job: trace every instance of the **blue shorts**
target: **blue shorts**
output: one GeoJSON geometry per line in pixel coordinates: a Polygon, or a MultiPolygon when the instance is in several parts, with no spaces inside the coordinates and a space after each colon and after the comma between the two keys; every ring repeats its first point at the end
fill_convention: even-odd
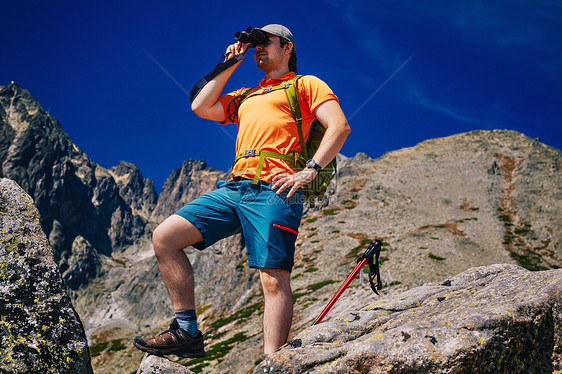
{"type": "Polygon", "coordinates": [[[203,236],[203,242],[195,244],[194,247],[201,250],[213,244],[219,240],[237,233],[242,232],[245,241],[249,267],[254,268],[267,267],[291,271],[294,264],[295,243],[303,210],[304,194],[301,189],[289,198],[285,197],[289,190],[285,190],[279,195],[271,189],[273,184],[262,182],[253,185],[251,180],[244,179],[237,181],[218,181],[217,189],[199,197],[186,205],[175,213],[187,219],[197,227],[203,236]]]}

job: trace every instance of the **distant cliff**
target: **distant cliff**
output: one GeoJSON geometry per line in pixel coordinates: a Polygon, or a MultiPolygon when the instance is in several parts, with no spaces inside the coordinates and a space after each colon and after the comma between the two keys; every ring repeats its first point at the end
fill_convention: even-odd
{"type": "MultiPolygon", "coordinates": [[[[291,283],[295,302],[295,315],[292,336],[309,327],[352,268],[369,241],[378,238],[384,241],[382,256],[383,293],[390,296],[428,282],[437,282],[475,267],[493,264],[518,264],[530,270],[556,269],[562,266],[562,173],[562,152],[514,131],[495,130],[471,132],[423,142],[413,147],[390,152],[375,160],[361,153],[352,158],[340,157],[338,176],[331,187],[331,204],[315,209],[306,209],[299,232],[291,283]]],[[[157,332],[170,322],[170,304],[155,261],[150,241],[151,232],[162,219],[200,194],[213,189],[216,181],[225,177],[225,173],[209,167],[203,161],[188,160],[171,173],[160,196],[156,195],[151,182],[143,176],[135,165],[124,162],[110,169],[104,169],[91,160],[75,146],[57,122],[24,90],[16,85],[0,87],[0,164],[4,174],[19,182],[36,201],[63,276],[72,291],[73,302],[83,321],[93,346],[92,361],[97,374],[131,371],[137,369],[143,355],[132,347],[131,337],[138,333],[157,332]]],[[[207,251],[186,250],[194,265],[199,319],[211,353],[206,360],[186,364],[195,371],[207,373],[250,372],[261,357],[263,299],[256,272],[248,268],[242,239],[236,236],[218,243],[207,251]]],[[[355,281],[327,317],[326,323],[337,316],[359,310],[376,299],[369,286],[355,281]]]]}

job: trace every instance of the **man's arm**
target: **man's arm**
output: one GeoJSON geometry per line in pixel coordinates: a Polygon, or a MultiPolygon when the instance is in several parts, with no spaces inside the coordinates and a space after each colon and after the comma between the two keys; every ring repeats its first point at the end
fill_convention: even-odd
{"type": "MultiPolygon", "coordinates": [[[[339,104],[336,100],[328,100],[318,106],[314,113],[315,117],[322,123],[326,130],[318,149],[312,158],[321,166],[324,167],[338,154],[351,130],[346,118],[339,104]]],[[[289,197],[301,187],[313,180],[317,176],[317,171],[312,168],[306,168],[301,171],[293,175],[287,174],[279,174],[273,178],[274,185],[271,189],[278,189],[278,194],[287,188],[292,187],[287,196],[289,197]]]]}
{"type": "MultiPolygon", "coordinates": [[[[228,80],[243,59],[242,60],[226,70],[222,72],[205,85],[201,90],[192,103],[192,111],[198,116],[202,118],[221,122],[225,122],[224,110],[219,100],[222,91],[228,80]]],[[[244,44],[239,42],[229,46],[226,52],[228,56],[226,60],[245,52],[249,47],[250,43],[244,44]]]]}
{"type": "Polygon", "coordinates": [[[326,131],[316,152],[312,157],[320,166],[325,167],[331,160],[337,156],[351,130],[346,118],[339,104],[336,100],[329,100],[318,106],[314,113],[315,117],[324,125],[326,131]]]}

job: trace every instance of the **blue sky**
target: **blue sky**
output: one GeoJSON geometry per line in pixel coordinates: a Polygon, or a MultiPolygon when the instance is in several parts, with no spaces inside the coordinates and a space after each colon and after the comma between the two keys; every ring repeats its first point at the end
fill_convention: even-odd
{"type": "MultiPolygon", "coordinates": [[[[234,156],[235,126],[224,126],[198,118],[190,110],[187,94],[195,83],[213,68],[237,31],[270,23],[281,23],[290,28],[295,36],[299,74],[315,74],[328,83],[338,97],[353,129],[341,153],[351,157],[360,151],[377,158],[385,152],[412,146],[423,140],[479,129],[513,129],[560,149],[562,145],[562,3],[558,1],[364,1],[289,1],[284,3],[241,1],[96,1],[2,2],[0,85],[16,82],[29,91],[61,124],[77,145],[95,161],[108,168],[123,160],[137,164],[145,177],[154,179],[158,192],[171,171],[188,158],[203,159],[212,167],[227,171],[234,156]]],[[[248,55],[226,86],[227,90],[257,85],[263,74],[256,66],[252,56],[248,55]]]]}

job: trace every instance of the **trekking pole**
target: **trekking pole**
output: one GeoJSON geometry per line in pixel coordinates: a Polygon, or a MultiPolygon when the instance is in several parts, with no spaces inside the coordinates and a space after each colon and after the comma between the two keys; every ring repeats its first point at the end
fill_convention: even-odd
{"type": "Polygon", "coordinates": [[[366,264],[368,264],[370,269],[369,278],[371,289],[378,295],[377,289],[382,289],[382,283],[380,278],[379,263],[379,259],[382,243],[380,240],[375,240],[375,242],[371,242],[364,254],[358,259],[358,263],[332,298],[322,312],[312,324],[313,326],[321,322],[326,315],[335,303],[351,282],[366,264]],[[374,280],[375,276],[377,279],[377,284],[375,285],[374,280]]]}

